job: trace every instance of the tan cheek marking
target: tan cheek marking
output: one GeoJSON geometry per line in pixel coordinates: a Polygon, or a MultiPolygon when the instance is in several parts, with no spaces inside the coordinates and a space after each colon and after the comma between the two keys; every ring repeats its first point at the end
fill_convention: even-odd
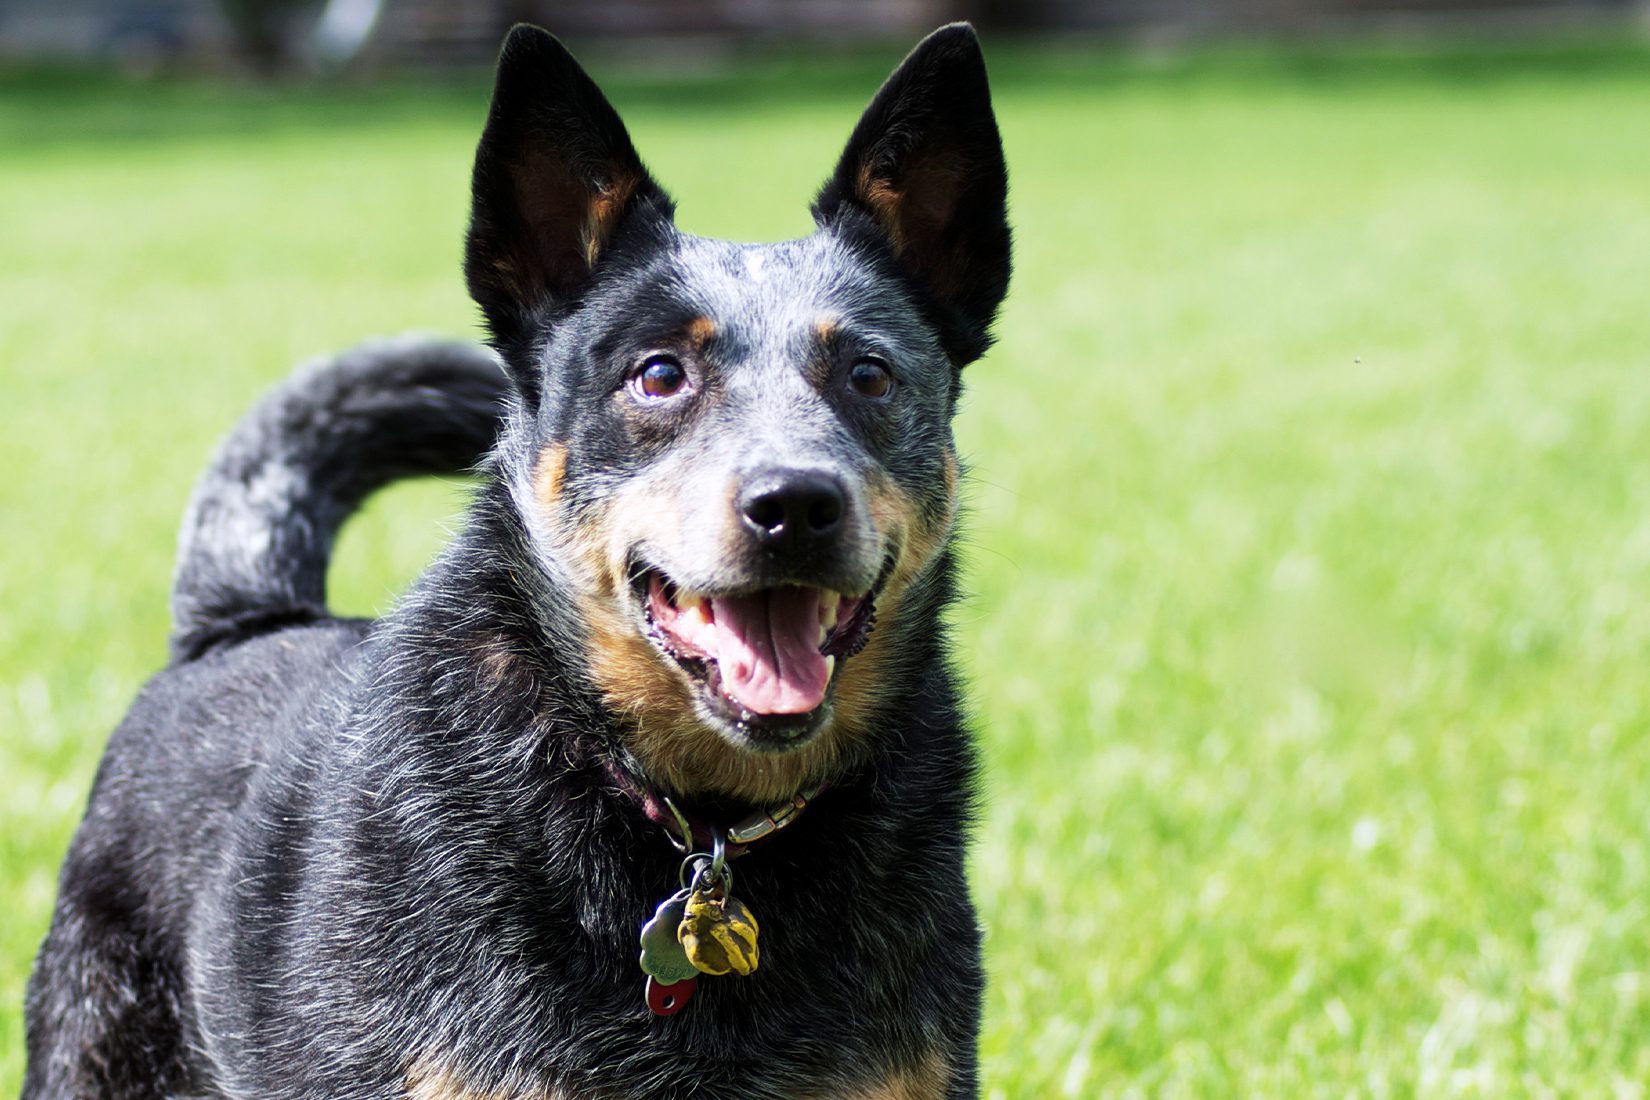
{"type": "MultiPolygon", "coordinates": [[[[588,632],[587,673],[610,707],[632,719],[639,727],[678,729],[692,720],[692,701],[679,674],[672,670],[620,609],[620,592],[627,583],[625,551],[647,523],[658,538],[674,538],[679,525],[668,502],[652,491],[642,490],[618,497],[609,507],[560,526],[556,555],[583,578],[576,602],[588,632]]],[[[539,460],[534,490],[544,499],[544,484],[565,461],[564,452],[548,447],[539,460]]]]}
{"type": "Polygon", "coordinates": [[[938,556],[948,543],[953,530],[957,510],[960,479],[959,463],[954,452],[947,450],[944,456],[943,474],[946,487],[945,505],[941,515],[927,516],[910,501],[905,502],[906,513],[911,519],[910,534],[897,570],[903,572],[903,583],[908,583],[918,575],[938,556]]]}
{"type": "MultiPolygon", "coordinates": [[[[843,665],[838,674],[835,694],[833,727],[850,734],[863,733],[872,717],[887,701],[892,686],[882,670],[886,662],[888,645],[885,632],[874,629],[864,648],[843,665]]],[[[897,599],[890,601],[879,599],[878,615],[890,618],[896,613],[897,599]]]]}
{"type": "Polygon", "coordinates": [[[584,610],[589,628],[589,673],[610,708],[630,720],[642,742],[659,742],[666,746],[690,736],[693,727],[698,724],[690,689],[679,672],[669,667],[650,641],[639,634],[631,623],[609,610],[587,603],[584,610]]]}
{"type": "Polygon", "coordinates": [[[552,443],[541,450],[535,462],[533,473],[533,486],[535,499],[549,513],[553,513],[559,500],[564,483],[567,455],[566,445],[559,443],[552,443]]]}
{"type": "Polygon", "coordinates": [[[609,529],[605,515],[599,514],[582,518],[564,528],[556,548],[556,556],[568,565],[576,568],[588,586],[585,595],[612,598],[613,588],[607,552],[609,529]]]}
{"type": "Polygon", "coordinates": [[[945,472],[948,488],[946,507],[942,516],[930,519],[892,479],[881,477],[871,483],[868,504],[873,520],[884,539],[893,541],[899,548],[898,557],[884,591],[884,595],[896,595],[922,572],[944,546],[950,535],[956,507],[956,459],[947,454],[945,472]]]}
{"type": "Polygon", "coordinates": [[[610,582],[616,591],[630,582],[628,555],[631,547],[644,539],[656,545],[673,546],[680,544],[684,535],[678,495],[644,483],[621,493],[608,508],[605,522],[607,543],[605,552],[610,582]]]}
{"type": "MultiPolygon", "coordinates": [[[[835,725],[853,733],[862,733],[872,715],[884,705],[893,686],[884,672],[888,655],[887,630],[873,629],[864,649],[846,661],[838,674],[835,695],[835,725]]],[[[889,478],[879,476],[874,478],[868,488],[868,508],[877,531],[901,549],[892,572],[877,600],[877,617],[885,624],[897,616],[901,594],[908,580],[909,532],[915,518],[908,499],[889,478]]]]}
{"type": "MultiPolygon", "coordinates": [[[[937,522],[927,522],[908,496],[889,479],[880,479],[870,486],[869,508],[882,537],[898,541],[899,555],[877,603],[878,619],[890,623],[899,615],[899,605],[907,587],[937,557],[949,537],[955,511],[956,459],[948,453],[945,461],[949,503],[944,518],[937,522]]],[[[895,687],[883,673],[888,657],[887,632],[873,629],[865,649],[847,661],[839,674],[836,692],[837,723],[850,731],[862,731],[872,715],[887,703],[895,687]]]]}
{"type": "Polygon", "coordinates": [[[893,481],[885,475],[879,473],[872,476],[868,484],[867,505],[876,529],[884,539],[901,539],[913,516],[909,500],[893,481]]]}
{"type": "MultiPolygon", "coordinates": [[[[664,543],[679,537],[680,523],[669,500],[657,492],[642,488],[619,496],[606,508],[562,528],[557,553],[586,578],[576,603],[587,630],[587,672],[609,707],[629,720],[642,736],[672,743],[682,740],[697,723],[690,692],[681,674],[668,665],[649,640],[642,636],[621,603],[621,593],[627,582],[625,552],[643,534],[664,543]]],[[[540,459],[541,468],[553,463],[540,459]]]]}
{"type": "MultiPolygon", "coordinates": [[[[655,541],[668,541],[679,536],[680,522],[669,497],[643,488],[619,497],[605,507],[582,513],[575,519],[564,517],[554,526],[557,558],[578,571],[586,586],[585,595],[613,599],[628,582],[626,553],[640,532],[647,531],[655,541]]],[[[535,485],[544,480],[538,476],[547,467],[555,467],[555,461],[541,458],[535,473],[535,485]]],[[[535,489],[542,499],[541,489],[535,489]]]]}

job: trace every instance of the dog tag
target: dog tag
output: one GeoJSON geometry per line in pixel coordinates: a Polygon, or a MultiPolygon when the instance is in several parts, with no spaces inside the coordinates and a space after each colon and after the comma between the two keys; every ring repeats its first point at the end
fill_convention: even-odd
{"type": "Polygon", "coordinates": [[[677,983],[665,984],[649,975],[646,985],[646,1001],[649,1009],[655,1016],[671,1016],[682,1010],[691,998],[696,986],[696,978],[690,978],[677,983]]]}
{"type": "Polygon", "coordinates": [[[757,922],[742,902],[724,892],[719,895],[711,890],[695,891],[687,900],[677,936],[689,962],[700,972],[712,975],[723,975],[733,972],[746,976],[756,970],[759,960],[757,922]]]}
{"type": "Polygon", "coordinates": [[[684,916],[690,890],[683,889],[660,904],[652,918],[644,925],[640,938],[640,963],[642,970],[659,983],[670,987],[697,976],[699,971],[690,961],[676,934],[684,916]]]}

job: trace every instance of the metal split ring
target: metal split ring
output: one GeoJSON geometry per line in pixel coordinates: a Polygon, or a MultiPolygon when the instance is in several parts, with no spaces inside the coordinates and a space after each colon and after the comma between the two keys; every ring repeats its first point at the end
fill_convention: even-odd
{"type": "Polygon", "coordinates": [[[680,886],[684,889],[691,888],[696,891],[718,887],[725,893],[731,892],[732,870],[726,860],[726,838],[720,830],[713,830],[713,849],[711,853],[698,852],[689,854],[681,863],[678,876],[680,886]]]}

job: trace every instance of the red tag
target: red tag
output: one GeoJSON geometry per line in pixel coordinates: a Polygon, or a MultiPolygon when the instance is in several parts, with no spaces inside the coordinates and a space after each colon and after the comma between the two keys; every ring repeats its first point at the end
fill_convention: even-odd
{"type": "Polygon", "coordinates": [[[646,985],[646,996],[647,1006],[655,1016],[670,1016],[676,1014],[691,1000],[696,984],[696,978],[689,978],[673,984],[661,984],[649,975],[646,985]]]}

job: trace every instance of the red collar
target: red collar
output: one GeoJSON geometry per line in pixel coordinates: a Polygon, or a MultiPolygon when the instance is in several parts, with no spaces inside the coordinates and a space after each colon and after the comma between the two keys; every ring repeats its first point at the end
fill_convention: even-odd
{"type": "Polygon", "coordinates": [[[606,770],[617,788],[639,807],[644,815],[663,830],[673,845],[683,852],[707,852],[713,849],[718,834],[725,838],[727,858],[736,858],[746,853],[752,845],[781,831],[796,820],[811,801],[829,787],[825,782],[810,786],[791,798],[750,814],[729,826],[722,828],[683,811],[669,797],[655,792],[618,761],[610,759],[605,762],[606,770]]]}

